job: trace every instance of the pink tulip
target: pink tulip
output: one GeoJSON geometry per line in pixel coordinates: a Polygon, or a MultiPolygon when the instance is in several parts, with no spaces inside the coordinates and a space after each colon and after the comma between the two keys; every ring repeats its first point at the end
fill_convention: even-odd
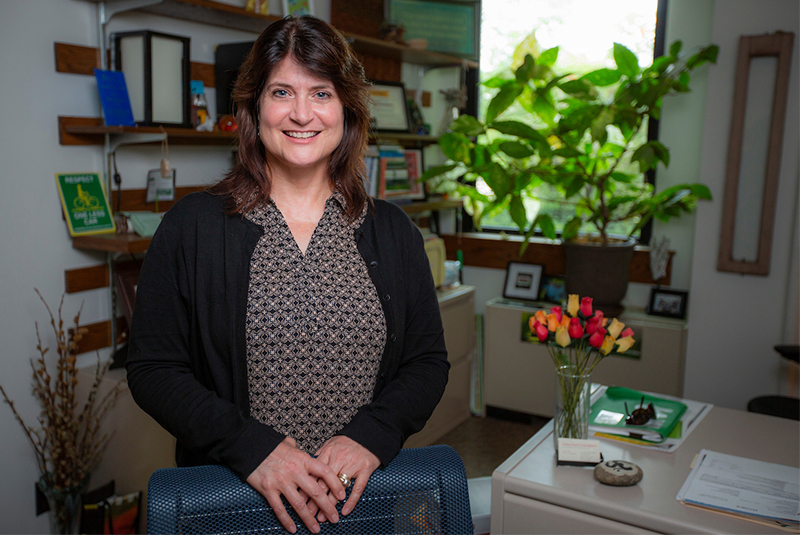
{"type": "Polygon", "coordinates": [[[582,326],[579,318],[573,317],[570,321],[568,332],[569,336],[573,339],[581,338],[584,334],[584,330],[582,326]]]}
{"type": "Polygon", "coordinates": [[[592,317],[593,310],[592,307],[592,303],[593,299],[589,297],[584,297],[581,301],[580,306],[580,310],[582,314],[586,317],[592,317]]]}
{"type": "Polygon", "coordinates": [[[626,328],[628,329],[623,330],[620,335],[620,338],[633,337],[634,335],[634,331],[630,328],[626,328]]]}
{"type": "Polygon", "coordinates": [[[551,314],[555,314],[558,323],[561,323],[562,319],[562,309],[560,306],[556,306],[551,308],[551,314]]]}
{"type": "Polygon", "coordinates": [[[570,316],[575,317],[577,316],[579,309],[579,296],[576,294],[570,294],[568,300],[568,312],[570,316]]]}
{"type": "Polygon", "coordinates": [[[604,338],[606,334],[606,330],[602,327],[598,327],[595,331],[589,338],[589,343],[591,346],[599,349],[602,345],[604,338]]]}
{"type": "Polygon", "coordinates": [[[543,342],[547,340],[549,333],[548,329],[542,324],[536,321],[535,326],[535,333],[540,342],[543,342]]]}

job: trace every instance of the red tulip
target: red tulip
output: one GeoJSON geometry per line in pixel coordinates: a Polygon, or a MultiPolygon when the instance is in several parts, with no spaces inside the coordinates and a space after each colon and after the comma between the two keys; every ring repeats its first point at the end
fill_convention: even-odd
{"type": "Polygon", "coordinates": [[[621,338],[630,337],[628,336],[633,337],[634,333],[633,329],[629,328],[627,328],[621,332],[620,337],[621,338]]]}
{"type": "Polygon", "coordinates": [[[570,338],[575,339],[581,338],[584,334],[584,330],[582,326],[579,318],[573,316],[570,320],[568,331],[570,338]]]}
{"type": "Polygon", "coordinates": [[[598,330],[598,328],[602,327],[602,317],[598,316],[592,316],[586,323],[585,332],[591,336],[598,330]]]}
{"type": "Polygon", "coordinates": [[[560,306],[556,306],[551,308],[551,314],[555,314],[557,322],[561,324],[562,318],[562,309],[560,306]]]}
{"type": "Polygon", "coordinates": [[[592,317],[593,310],[592,309],[592,303],[593,299],[589,297],[585,297],[581,299],[580,309],[581,313],[587,318],[592,317]]]}
{"type": "Polygon", "coordinates": [[[549,332],[547,328],[542,324],[537,321],[534,325],[534,331],[536,335],[540,342],[543,342],[547,340],[549,332]]]}
{"type": "Polygon", "coordinates": [[[602,345],[606,334],[606,330],[600,326],[589,338],[589,343],[591,346],[599,349],[602,345]]]}

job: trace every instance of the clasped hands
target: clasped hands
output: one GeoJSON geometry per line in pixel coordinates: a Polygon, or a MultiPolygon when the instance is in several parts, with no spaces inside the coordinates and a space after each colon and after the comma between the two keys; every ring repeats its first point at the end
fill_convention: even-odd
{"type": "Polygon", "coordinates": [[[335,436],[327,441],[316,453],[316,458],[298,449],[295,441],[290,437],[285,438],[245,481],[265,497],[283,526],[291,533],[296,533],[296,526],[281,502],[281,495],[285,496],[288,502],[311,532],[316,533],[320,531],[319,522],[330,521],[334,523],[340,521],[335,505],[346,497],[345,489],[337,474],[345,473],[353,482],[353,488],[342,509],[342,514],[347,515],[353,510],[364,490],[371,475],[380,464],[379,459],[371,452],[350,438],[343,436],[335,436]]]}

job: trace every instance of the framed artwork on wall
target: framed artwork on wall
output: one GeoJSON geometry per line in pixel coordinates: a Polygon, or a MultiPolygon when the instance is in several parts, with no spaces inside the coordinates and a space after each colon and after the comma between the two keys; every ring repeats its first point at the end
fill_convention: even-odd
{"type": "Polygon", "coordinates": [[[520,299],[534,301],[538,299],[543,269],[543,265],[525,263],[509,262],[506,275],[503,297],[511,299],[520,299]]]}
{"type": "Polygon", "coordinates": [[[646,312],[651,315],[661,316],[682,319],[686,318],[688,295],[688,291],[667,289],[659,287],[652,287],[649,302],[646,312]]]}
{"type": "Polygon", "coordinates": [[[306,15],[314,15],[314,0],[282,0],[284,16],[289,16],[300,17],[306,15]]]}

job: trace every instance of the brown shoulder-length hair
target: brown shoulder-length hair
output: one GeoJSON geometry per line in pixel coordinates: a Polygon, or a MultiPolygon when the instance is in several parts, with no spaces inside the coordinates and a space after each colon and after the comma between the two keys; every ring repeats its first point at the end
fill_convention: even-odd
{"type": "Polygon", "coordinates": [[[343,195],[346,201],[346,219],[352,223],[361,213],[365,203],[372,203],[363,184],[365,169],[363,157],[367,148],[370,119],[368,84],[361,64],[341,34],[325,22],[310,16],[297,18],[288,17],[272,24],[261,33],[240,69],[239,75],[232,92],[232,99],[238,131],[238,151],[233,168],[223,179],[209,189],[213,193],[225,196],[229,213],[244,213],[267,201],[270,195],[271,183],[267,171],[265,149],[258,135],[259,105],[264,88],[273,70],[283,59],[290,57],[314,75],[332,82],[344,108],[343,138],[330,157],[329,175],[335,189],[343,195]]]}

